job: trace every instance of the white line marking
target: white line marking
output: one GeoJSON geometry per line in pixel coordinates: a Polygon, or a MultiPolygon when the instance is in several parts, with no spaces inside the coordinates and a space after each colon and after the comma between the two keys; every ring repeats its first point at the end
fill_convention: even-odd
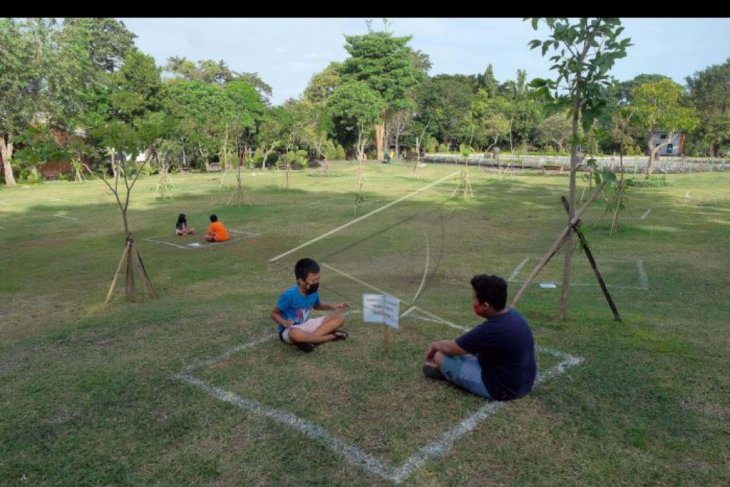
{"type": "Polygon", "coordinates": [[[510,282],[516,277],[527,262],[529,261],[530,257],[526,257],[514,270],[507,280],[509,282],[510,282]]]}
{"type": "Polygon", "coordinates": [[[262,235],[259,233],[250,232],[246,231],[230,229],[229,232],[230,233],[238,234],[247,236],[252,237],[256,237],[262,235]]]}
{"type": "Polygon", "coordinates": [[[406,300],[397,297],[392,294],[382,290],[365,282],[354,277],[323,262],[322,261],[321,265],[335,272],[356,282],[362,285],[378,292],[382,294],[387,294],[397,298],[397,299],[405,304],[406,300]]]}
{"type": "Polygon", "coordinates": [[[399,198],[360,217],[332,230],[277,256],[269,260],[269,262],[274,262],[279,259],[333,234],[377,213],[406,199],[446,180],[460,173],[460,171],[457,171],[442,178],[420,189],[399,198]]]}
{"type": "Polygon", "coordinates": [[[0,204],[4,205],[9,206],[9,203],[8,203],[4,201],[0,200],[0,204]]]}
{"type": "Polygon", "coordinates": [[[648,290],[649,286],[648,277],[644,268],[643,261],[644,260],[638,259],[636,263],[639,276],[639,280],[641,284],[642,288],[648,290]]]}
{"type": "Polygon", "coordinates": [[[404,312],[400,315],[400,318],[402,318],[408,315],[412,311],[416,309],[416,307],[414,306],[413,306],[406,311],[404,312]]]}
{"type": "Polygon", "coordinates": [[[646,219],[646,218],[652,210],[651,208],[649,209],[647,209],[646,212],[644,212],[640,218],[642,220],[646,219]]]}
{"type": "MultiPolygon", "coordinates": [[[[509,405],[509,402],[488,401],[481,407],[447,431],[439,438],[420,448],[399,467],[390,467],[362,449],[333,435],[324,427],[299,417],[289,412],[265,406],[255,400],[245,398],[195,377],[191,374],[193,370],[227,360],[233,354],[260,344],[273,338],[277,334],[271,334],[249,343],[235,347],[214,358],[199,362],[184,369],[173,377],[177,379],[199,388],[216,399],[233,404],[242,409],[271,419],[283,425],[288,426],[321,443],[335,453],[343,457],[347,461],[387,480],[400,483],[406,479],[416,470],[425,465],[428,460],[441,456],[461,437],[475,429],[479,424],[497,411],[509,405]]],[[[572,356],[563,352],[542,347],[536,346],[537,351],[554,355],[563,361],[543,373],[538,373],[535,386],[564,372],[567,367],[577,365],[583,362],[583,358],[572,356]]]]}
{"type": "MultiPolygon", "coordinates": [[[[324,427],[305,420],[289,412],[264,406],[252,399],[247,399],[208,383],[191,375],[194,370],[226,360],[233,354],[272,339],[277,334],[272,334],[233,348],[214,358],[196,363],[186,367],[174,377],[189,384],[196,386],[215,398],[235,405],[244,410],[250,411],[291,427],[305,435],[318,441],[335,453],[341,455],[347,461],[387,480],[400,483],[406,479],[417,469],[423,466],[429,460],[443,455],[460,437],[476,428],[479,424],[500,409],[508,405],[508,402],[489,401],[483,406],[462,420],[459,424],[445,432],[440,438],[420,448],[399,467],[390,467],[355,445],[348,443],[333,435],[324,427]]],[[[554,355],[563,360],[543,373],[539,372],[535,382],[535,386],[564,372],[567,367],[581,364],[583,358],[547,348],[536,346],[537,351],[554,355]]],[[[415,310],[443,324],[464,331],[470,329],[449,322],[417,306],[412,306],[400,316],[406,315],[415,310]]],[[[389,294],[326,264],[322,265],[369,288],[385,294],[389,294]]]]}
{"type": "Polygon", "coordinates": [[[54,215],[58,218],[66,219],[68,220],[75,221],[79,221],[79,219],[74,217],[70,217],[62,215],[54,215]]]}
{"type": "Polygon", "coordinates": [[[386,467],[378,460],[361,449],[334,436],[324,427],[305,420],[291,413],[273,408],[267,407],[254,400],[244,398],[232,393],[211,385],[190,375],[178,374],[176,378],[198,387],[219,400],[233,404],[244,410],[252,412],[268,418],[299,431],[306,436],[317,440],[332,451],[342,456],[348,461],[386,479],[393,479],[393,475],[390,469],[386,467]]]}
{"type": "Polygon", "coordinates": [[[198,243],[199,245],[192,246],[190,242],[186,244],[177,244],[160,239],[167,238],[164,236],[153,237],[142,239],[146,241],[167,245],[187,250],[206,248],[213,246],[221,246],[219,245],[235,242],[247,238],[254,238],[261,235],[259,233],[255,233],[237,230],[229,230],[229,233],[243,235],[237,238],[230,239],[224,242],[191,242],[194,243],[198,243]]]}
{"type": "Polygon", "coordinates": [[[426,246],[426,263],[424,271],[420,285],[418,289],[410,303],[413,304],[416,300],[420,294],[423,288],[424,287],[430,264],[430,245],[428,235],[424,229],[424,235],[426,246]]]}
{"type": "Polygon", "coordinates": [[[185,367],[181,372],[181,374],[188,375],[198,369],[207,367],[228,359],[234,354],[246,349],[251,348],[267,341],[277,336],[274,332],[273,334],[267,335],[248,343],[234,347],[215,357],[207,360],[201,361],[185,367]]]}

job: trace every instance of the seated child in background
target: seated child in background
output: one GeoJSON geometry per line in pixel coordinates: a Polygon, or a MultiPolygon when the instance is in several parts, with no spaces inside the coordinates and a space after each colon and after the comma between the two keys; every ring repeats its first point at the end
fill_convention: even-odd
{"type": "Polygon", "coordinates": [[[221,242],[229,240],[229,233],[223,223],[219,221],[217,216],[214,214],[209,217],[211,222],[206,236],[206,240],[210,242],[221,242]]]}
{"type": "Polygon", "coordinates": [[[176,225],[176,233],[178,236],[189,235],[193,234],[195,229],[189,228],[187,222],[185,214],[180,213],[176,225]]]}

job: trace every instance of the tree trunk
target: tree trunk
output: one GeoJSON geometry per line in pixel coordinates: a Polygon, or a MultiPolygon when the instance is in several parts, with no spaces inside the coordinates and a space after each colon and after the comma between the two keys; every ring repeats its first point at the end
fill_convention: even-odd
{"type": "MultiPolygon", "coordinates": [[[[573,141],[571,149],[571,163],[568,204],[569,205],[568,218],[569,225],[575,214],[576,192],[576,173],[581,161],[578,151],[577,135],[580,116],[580,111],[581,101],[580,96],[576,96],[573,109],[572,125],[573,141]]],[[[565,252],[561,290],[561,294],[558,312],[558,321],[564,321],[566,317],[568,304],[570,280],[573,252],[574,248],[573,243],[572,232],[569,232],[566,239],[565,246],[565,252]]]]}
{"type": "Polygon", "coordinates": [[[6,186],[15,186],[16,182],[13,174],[11,162],[13,151],[12,135],[10,133],[0,138],[0,155],[2,156],[5,179],[6,186]],[[6,143],[6,138],[11,142],[6,143]]]}
{"type": "Polygon", "coordinates": [[[376,124],[374,128],[375,132],[376,156],[378,160],[382,161],[384,159],[385,149],[385,128],[384,124],[376,124]]]}
{"type": "Polygon", "coordinates": [[[655,153],[655,149],[652,146],[652,138],[650,134],[648,141],[649,153],[649,158],[646,171],[646,178],[649,178],[652,174],[654,169],[653,169],[655,153]]]}
{"type": "MultiPolygon", "coordinates": [[[[357,157],[358,161],[362,161],[364,158],[364,152],[365,140],[363,136],[363,129],[364,128],[360,127],[358,132],[357,153],[357,157]]],[[[378,125],[377,127],[376,125],[376,131],[377,129],[378,125]]]]}

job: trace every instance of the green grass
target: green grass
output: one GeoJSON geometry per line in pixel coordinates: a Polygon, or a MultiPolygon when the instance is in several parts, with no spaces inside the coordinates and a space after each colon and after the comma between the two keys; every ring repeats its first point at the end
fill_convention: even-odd
{"type": "MultiPolygon", "coordinates": [[[[307,255],[323,263],[321,293],[325,302],[350,301],[349,340],[325,345],[305,355],[273,338],[193,373],[208,383],[273,409],[290,412],[395,468],[485,403],[477,398],[420,375],[420,361],[430,340],[457,336],[458,330],[408,315],[392,335],[389,353],[384,353],[382,328],[361,323],[362,294],[376,287],[404,300],[400,311],[419,293],[415,305],[455,324],[474,326],[469,278],[485,271],[508,277],[524,259],[530,258],[509,286],[512,295],[562,229],[566,219],[559,198],[567,189],[567,177],[530,174],[503,175],[471,169],[472,200],[448,199],[459,180],[456,176],[273,262],[269,260],[456,171],[452,165],[426,166],[413,179],[409,166],[366,164],[365,200],[355,208],[358,174],[355,164],[333,163],[329,177],[315,170],[292,172],[289,190],[283,188],[283,172],[245,172],[245,205],[226,205],[236,183],[233,176],[198,174],[174,176],[173,198],[155,198],[156,175],[141,179],[132,194],[129,223],[159,299],[143,298],[139,279],[135,302],[124,301],[121,282],[110,306],[101,306],[124,246],[122,219],[113,197],[101,182],[57,183],[0,190],[0,485],[390,485],[388,481],[346,461],[340,454],[287,426],[224,402],[174,377],[184,368],[275,332],[268,314],[279,293],[293,282],[293,263],[307,255]],[[230,228],[260,235],[208,248],[189,251],[146,240],[154,237],[173,243],[197,241],[214,212],[230,228]],[[175,237],[172,226],[181,211],[197,231],[194,237],[175,237]]],[[[559,291],[531,286],[516,307],[531,321],[538,345],[586,359],[537,387],[530,395],[499,410],[404,480],[405,485],[727,485],[730,481],[730,417],[728,272],[730,259],[730,173],[667,175],[668,186],[630,188],[618,232],[609,236],[610,218],[599,200],[584,217],[584,231],[625,323],[615,323],[582,252],[575,253],[568,320],[555,322],[559,291]]],[[[560,282],[563,253],[559,253],[536,279],[560,282]]],[[[558,359],[540,352],[539,368],[547,371],[558,359]]]]}

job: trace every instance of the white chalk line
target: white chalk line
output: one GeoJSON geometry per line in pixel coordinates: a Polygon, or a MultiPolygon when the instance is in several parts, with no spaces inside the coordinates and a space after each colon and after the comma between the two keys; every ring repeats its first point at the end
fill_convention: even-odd
{"type": "Polygon", "coordinates": [[[649,286],[648,277],[644,268],[643,261],[644,260],[638,259],[636,263],[637,265],[637,269],[639,276],[639,280],[642,286],[642,288],[648,290],[649,286]]]}
{"type": "Polygon", "coordinates": [[[270,259],[269,262],[274,262],[285,256],[290,254],[312,244],[333,234],[358,222],[388,208],[404,200],[444,181],[460,173],[460,171],[457,171],[429,184],[428,185],[413,192],[403,196],[393,201],[366,214],[321,235],[290,250],[270,259]]]}
{"type": "Polygon", "coordinates": [[[509,282],[511,281],[517,276],[524,266],[530,259],[530,257],[526,257],[514,270],[507,280],[509,282]]]}
{"type": "MultiPolygon", "coordinates": [[[[349,462],[385,479],[399,484],[429,460],[443,455],[461,436],[473,430],[483,421],[500,409],[508,405],[507,402],[490,401],[473,413],[462,420],[459,424],[445,432],[441,437],[420,448],[399,467],[388,466],[360,448],[333,435],[324,427],[305,420],[289,412],[264,406],[255,400],[247,399],[208,383],[191,375],[194,370],[226,360],[235,353],[255,346],[274,338],[277,334],[272,334],[233,348],[211,359],[201,361],[186,367],[173,377],[179,380],[198,387],[215,398],[268,418],[290,427],[316,440],[335,453],[343,457],[349,462]]],[[[563,360],[545,372],[539,372],[535,382],[535,386],[564,372],[567,367],[580,364],[584,359],[557,350],[536,346],[537,351],[554,355],[563,360]]],[[[453,324],[417,306],[412,306],[400,316],[406,315],[415,310],[433,318],[439,322],[464,331],[469,328],[453,324]]],[[[378,289],[352,276],[347,276],[372,289],[378,289]]]]}
{"type": "Polygon", "coordinates": [[[146,238],[143,240],[150,242],[167,245],[187,250],[191,250],[211,247],[212,246],[220,246],[223,244],[235,242],[247,238],[254,238],[260,236],[260,233],[255,233],[237,230],[229,230],[229,233],[238,234],[242,236],[222,242],[190,242],[187,244],[178,244],[164,240],[165,236],[161,236],[146,238]],[[191,246],[190,243],[197,243],[200,245],[191,246]]]}
{"type": "Polygon", "coordinates": [[[410,304],[414,303],[420,294],[425,284],[430,264],[430,245],[428,235],[424,229],[424,236],[426,247],[426,262],[425,266],[424,271],[420,285],[418,289],[410,303],[410,304]]]}
{"type": "MultiPolygon", "coordinates": [[[[635,289],[648,290],[648,278],[644,269],[642,260],[638,258],[636,262],[638,270],[639,285],[624,285],[606,284],[607,288],[618,289],[635,289]]],[[[518,284],[523,284],[525,281],[516,281],[515,279],[519,274],[526,263],[531,259],[536,258],[528,256],[517,266],[507,280],[507,282],[518,284]]],[[[600,285],[596,282],[571,282],[570,287],[590,287],[600,285]]],[[[601,259],[601,263],[625,263],[630,262],[630,260],[622,259],[601,259]]],[[[539,282],[534,282],[535,285],[539,285],[539,282]]]]}
{"type": "Polygon", "coordinates": [[[292,428],[306,436],[315,439],[334,452],[340,455],[353,464],[384,478],[394,480],[392,470],[384,465],[374,457],[363,450],[331,434],[328,430],[321,426],[303,419],[291,413],[262,405],[257,401],[244,398],[189,375],[181,374],[174,376],[178,379],[198,387],[219,400],[233,404],[240,408],[271,419],[279,423],[292,428]]]}
{"type": "Polygon", "coordinates": [[[183,368],[179,374],[188,375],[198,369],[208,367],[217,363],[227,360],[233,355],[248,348],[251,348],[267,341],[277,336],[278,334],[274,333],[262,337],[256,340],[232,348],[215,357],[194,363],[183,368]]]}
{"type": "Polygon", "coordinates": [[[641,220],[645,220],[646,218],[652,210],[651,208],[649,209],[647,209],[646,212],[644,212],[640,218],[641,220]]]}
{"type": "Polygon", "coordinates": [[[0,200],[0,204],[7,206],[11,205],[10,204],[4,201],[0,200]]]}
{"type": "Polygon", "coordinates": [[[319,264],[333,271],[334,272],[352,280],[360,284],[381,294],[386,294],[394,297],[401,302],[405,303],[406,301],[376,287],[371,285],[340,270],[335,268],[327,263],[322,262],[319,264]]]}
{"type": "Polygon", "coordinates": [[[54,215],[58,218],[66,219],[72,221],[79,221],[79,218],[74,217],[70,217],[62,215],[54,215]]]}

